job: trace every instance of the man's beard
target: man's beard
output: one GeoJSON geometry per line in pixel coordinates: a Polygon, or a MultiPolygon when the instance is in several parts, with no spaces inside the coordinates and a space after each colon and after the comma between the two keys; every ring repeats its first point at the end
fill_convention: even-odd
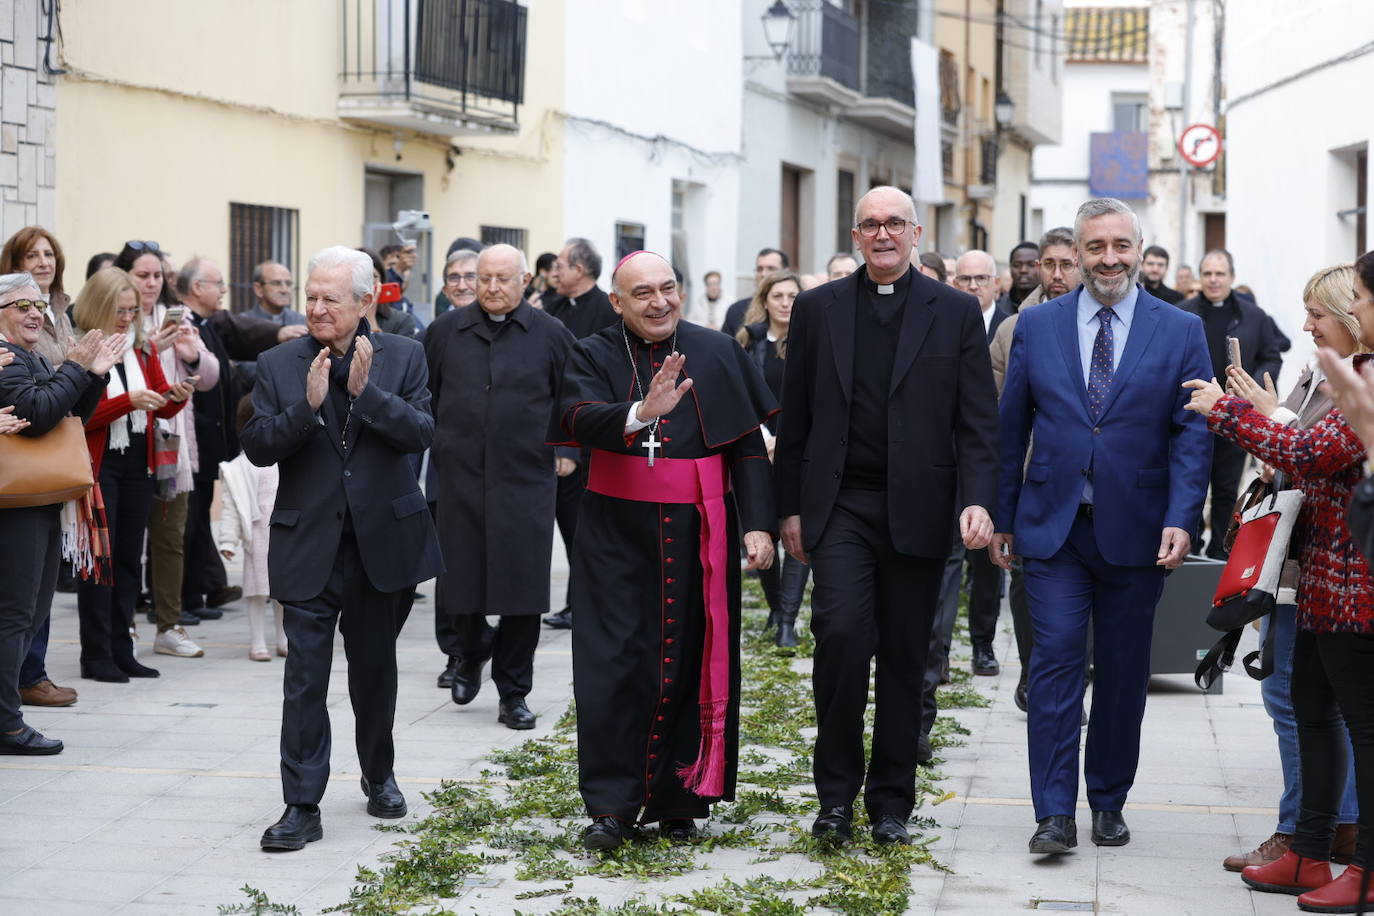
{"type": "Polygon", "coordinates": [[[1114,305],[1124,299],[1140,275],[1140,269],[1137,264],[1113,280],[1105,280],[1098,277],[1096,268],[1085,273],[1082,278],[1084,285],[1095,300],[1104,305],[1114,305]]]}

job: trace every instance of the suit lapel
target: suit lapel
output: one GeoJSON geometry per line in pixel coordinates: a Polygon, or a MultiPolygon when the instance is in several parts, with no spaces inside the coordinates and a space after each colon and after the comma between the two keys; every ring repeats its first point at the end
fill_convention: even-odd
{"type": "Polygon", "coordinates": [[[928,333],[935,314],[930,303],[935,294],[925,295],[921,275],[917,273],[912,276],[907,288],[906,301],[903,305],[903,317],[896,350],[889,392],[893,394],[910,368],[928,333]]]}
{"type": "MultiPolygon", "coordinates": [[[[326,395],[320,409],[326,425],[326,435],[337,452],[343,457],[342,445],[339,437],[340,419],[337,415],[327,390],[326,395]]],[[[312,340],[306,338],[306,345],[299,347],[299,375],[303,395],[308,389],[308,382],[310,367],[318,353],[312,340]]]]}
{"type": "Polygon", "coordinates": [[[1085,414],[1091,420],[1092,416],[1089,404],[1080,355],[1077,322],[1077,312],[1078,296],[1067,297],[1060,303],[1055,323],[1062,354],[1073,386],[1078,395],[1085,414]]]}
{"type": "Polygon", "coordinates": [[[1147,302],[1146,296],[1143,292],[1138,297],[1131,325],[1121,360],[1114,373],[1112,384],[1098,419],[1106,416],[1138,365],[1142,355],[1155,331],[1160,319],[1158,312],[1160,305],[1155,302],[1147,302]]]}
{"type": "Polygon", "coordinates": [[[832,303],[826,311],[826,317],[829,333],[829,341],[846,404],[852,401],[854,334],[855,315],[860,289],[859,275],[857,271],[837,289],[832,303]]]}

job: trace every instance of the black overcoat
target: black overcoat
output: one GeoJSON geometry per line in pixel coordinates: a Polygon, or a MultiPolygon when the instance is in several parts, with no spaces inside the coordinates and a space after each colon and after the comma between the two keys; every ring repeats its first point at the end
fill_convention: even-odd
{"type": "Polygon", "coordinates": [[[575,341],[563,323],[523,302],[496,328],[478,305],[443,312],[427,330],[425,346],[436,429],[431,455],[438,482],[437,524],[447,572],[441,583],[445,609],[452,614],[517,615],[548,613],[551,552],[557,488],[554,447],[545,443],[565,360],[575,341]]]}

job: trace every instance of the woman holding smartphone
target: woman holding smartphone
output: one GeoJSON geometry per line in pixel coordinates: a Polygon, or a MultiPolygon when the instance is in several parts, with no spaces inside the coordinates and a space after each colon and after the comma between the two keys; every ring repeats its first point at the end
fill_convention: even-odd
{"type": "MultiPolygon", "coordinates": [[[[189,638],[184,626],[223,616],[221,611],[205,607],[192,612],[183,610],[184,548],[188,502],[198,464],[192,403],[184,410],[149,429],[155,451],[163,453],[157,463],[157,479],[148,527],[149,577],[154,607],[150,618],[158,627],[153,650],[158,654],[187,658],[204,656],[203,650],[189,638]]],[[[205,347],[184,306],[166,304],[177,300],[168,281],[166,256],[155,241],[127,241],[116,257],[115,266],[126,271],[139,292],[141,325],[144,334],[158,352],[163,375],[170,384],[190,383],[196,391],[206,391],[218,384],[220,368],[217,358],[205,347]]]]}

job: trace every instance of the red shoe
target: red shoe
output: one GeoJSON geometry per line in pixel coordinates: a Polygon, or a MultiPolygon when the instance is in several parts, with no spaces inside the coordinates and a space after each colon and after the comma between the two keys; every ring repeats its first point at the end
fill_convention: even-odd
{"type": "Polygon", "coordinates": [[[1242,880],[1250,887],[1260,891],[1298,895],[1324,887],[1332,881],[1329,861],[1304,857],[1290,850],[1280,858],[1265,865],[1246,867],[1242,873],[1242,880]]]}
{"type": "Polygon", "coordinates": [[[1300,909],[1308,912],[1325,913],[1354,913],[1360,910],[1359,900],[1362,881],[1366,884],[1364,902],[1366,909],[1374,904],[1374,889],[1360,866],[1351,865],[1335,880],[1315,890],[1305,893],[1298,897],[1297,903],[1300,909]]]}

